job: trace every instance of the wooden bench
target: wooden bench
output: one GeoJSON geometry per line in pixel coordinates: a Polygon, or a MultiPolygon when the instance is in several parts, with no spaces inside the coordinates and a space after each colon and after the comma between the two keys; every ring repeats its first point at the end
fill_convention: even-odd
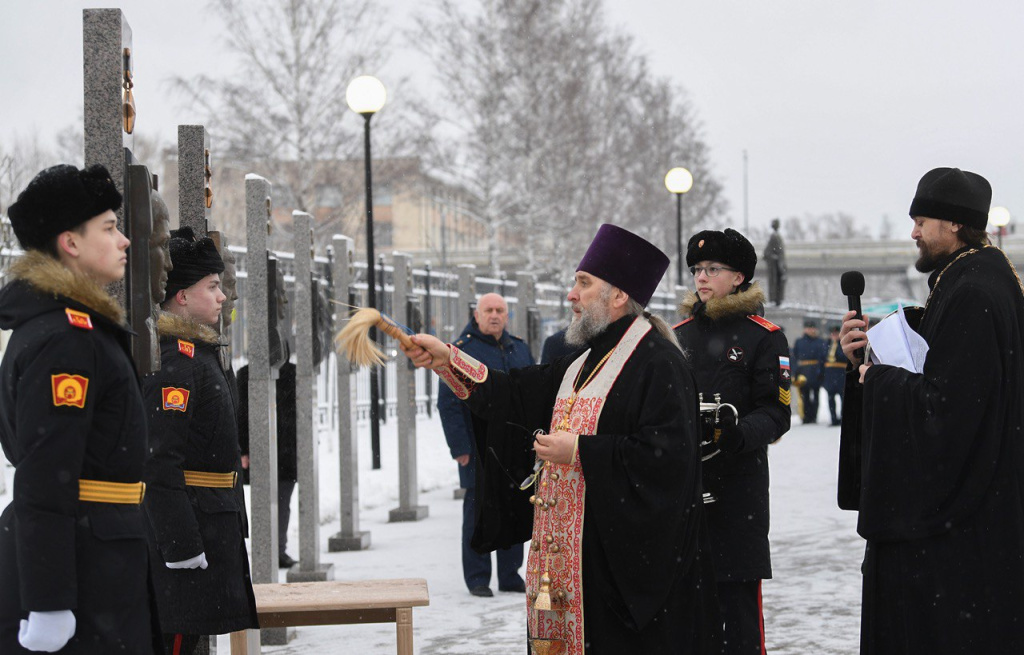
{"type": "MultiPolygon", "coordinates": [[[[412,607],[429,605],[427,582],[423,579],[387,579],[358,581],[331,581],[253,585],[260,628],[321,625],[396,622],[398,655],[413,655],[412,607]]],[[[248,655],[246,631],[230,634],[231,655],[248,655]]]]}

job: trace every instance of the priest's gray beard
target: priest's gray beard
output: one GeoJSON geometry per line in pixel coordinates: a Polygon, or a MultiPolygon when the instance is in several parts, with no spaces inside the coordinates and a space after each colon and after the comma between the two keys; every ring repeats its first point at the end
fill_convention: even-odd
{"type": "Polygon", "coordinates": [[[608,284],[602,291],[599,297],[587,307],[575,305],[581,309],[579,315],[575,314],[571,323],[566,332],[565,339],[567,344],[574,347],[578,347],[584,345],[603,332],[611,322],[609,302],[614,288],[608,284]]]}

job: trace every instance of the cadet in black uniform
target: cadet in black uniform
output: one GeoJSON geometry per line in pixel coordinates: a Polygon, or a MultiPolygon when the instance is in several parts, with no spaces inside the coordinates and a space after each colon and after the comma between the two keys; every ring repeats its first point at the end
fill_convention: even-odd
{"type": "Polygon", "coordinates": [[[220,289],[219,274],[225,267],[211,238],[197,239],[188,227],[171,232],[170,251],[173,265],[157,325],[161,343],[161,371],[146,377],[143,384],[148,412],[152,455],[146,466],[145,478],[150,490],[144,504],[150,525],[149,538],[158,609],[167,653],[177,655],[192,653],[201,635],[220,634],[258,627],[244,538],[244,510],[236,490],[240,466],[235,405],[218,353],[219,338],[212,326],[217,324],[225,296],[220,289]]]}
{"type": "Polygon", "coordinates": [[[715,501],[705,505],[710,531],[720,606],[725,627],[725,653],[751,655],[765,652],[760,580],[772,578],[769,548],[769,475],[767,445],[779,439],[790,427],[790,370],[788,344],[780,328],[763,318],[764,293],[758,283],[750,283],[758,260],[752,244],[737,231],[702,231],[689,240],[686,260],[693,273],[696,294],[689,294],[679,309],[685,320],[674,328],[677,337],[687,355],[704,401],[711,402],[716,394],[736,408],[739,417],[723,408],[720,414],[720,431],[714,435],[719,452],[702,463],[704,491],[711,493],[715,501]]]}
{"type": "Polygon", "coordinates": [[[0,652],[5,655],[43,651],[81,654],[152,653],[153,638],[141,482],[147,449],[145,415],[138,380],[130,357],[129,334],[122,307],[103,287],[124,277],[129,242],[117,228],[116,211],[122,198],[102,165],[82,170],[63,164],[39,172],[8,210],[13,229],[26,254],[11,267],[9,283],[0,291],[0,328],[14,330],[0,369],[0,445],[16,469],[12,501],[0,518],[0,652]]]}

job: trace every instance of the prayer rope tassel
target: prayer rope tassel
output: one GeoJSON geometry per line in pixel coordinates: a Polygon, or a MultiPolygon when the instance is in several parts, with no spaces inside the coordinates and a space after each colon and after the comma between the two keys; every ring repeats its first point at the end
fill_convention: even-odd
{"type": "Polygon", "coordinates": [[[414,346],[406,331],[391,318],[372,308],[363,308],[354,312],[348,323],[335,337],[335,342],[339,352],[343,352],[350,361],[361,367],[384,364],[385,355],[369,337],[370,328],[375,327],[397,340],[405,347],[414,346]]]}

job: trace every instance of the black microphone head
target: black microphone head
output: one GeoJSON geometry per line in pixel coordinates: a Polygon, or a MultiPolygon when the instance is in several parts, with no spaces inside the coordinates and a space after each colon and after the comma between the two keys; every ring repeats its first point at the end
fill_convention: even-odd
{"type": "Polygon", "coordinates": [[[847,271],[841,275],[841,289],[843,294],[847,296],[861,296],[865,288],[865,279],[863,274],[858,271],[847,271]]]}

